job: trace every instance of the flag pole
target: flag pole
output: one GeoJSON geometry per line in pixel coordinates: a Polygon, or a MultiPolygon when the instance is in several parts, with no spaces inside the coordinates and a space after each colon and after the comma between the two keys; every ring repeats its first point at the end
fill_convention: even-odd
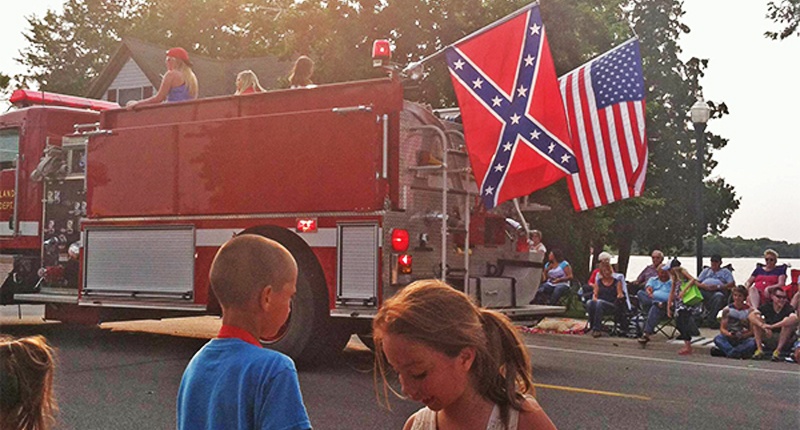
{"type": "Polygon", "coordinates": [[[499,20],[489,24],[486,26],[471,33],[435,52],[425,57],[418,61],[409,63],[402,71],[402,73],[406,73],[420,66],[424,63],[439,57],[448,49],[468,39],[476,36],[511,20],[524,13],[528,10],[539,4],[540,2],[536,1],[524,6],[499,20]]]}
{"type": "Polygon", "coordinates": [[[514,198],[513,201],[516,210],[520,218],[521,222],[522,225],[526,233],[526,240],[528,240],[530,236],[530,228],[521,210],[521,209],[518,198],[514,198]]]}

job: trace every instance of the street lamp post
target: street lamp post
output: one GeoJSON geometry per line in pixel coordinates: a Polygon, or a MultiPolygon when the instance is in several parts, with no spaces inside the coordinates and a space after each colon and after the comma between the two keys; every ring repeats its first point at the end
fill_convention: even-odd
{"type": "Polygon", "coordinates": [[[703,210],[703,198],[702,200],[704,185],[703,176],[703,169],[705,154],[705,138],[704,134],[707,122],[710,117],[711,110],[701,95],[698,94],[697,100],[690,110],[690,114],[696,135],[696,143],[697,147],[696,152],[697,161],[696,165],[697,171],[696,208],[696,250],[697,274],[699,275],[703,267],[703,238],[705,231],[705,226],[703,210]]]}

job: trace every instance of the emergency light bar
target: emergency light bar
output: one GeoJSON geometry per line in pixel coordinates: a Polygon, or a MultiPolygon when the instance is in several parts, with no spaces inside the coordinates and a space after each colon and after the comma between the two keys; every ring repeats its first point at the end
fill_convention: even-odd
{"type": "Polygon", "coordinates": [[[37,105],[60,106],[101,111],[121,108],[118,104],[113,102],[66,95],[41,91],[18,89],[13,92],[9,100],[10,103],[18,107],[27,107],[37,105]]]}

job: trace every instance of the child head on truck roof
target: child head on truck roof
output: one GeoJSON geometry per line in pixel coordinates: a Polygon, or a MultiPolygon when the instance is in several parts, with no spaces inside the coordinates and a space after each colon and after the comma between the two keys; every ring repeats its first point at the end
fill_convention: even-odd
{"type": "Polygon", "coordinates": [[[53,416],[56,406],[52,391],[54,367],[54,352],[43,336],[33,336],[16,339],[5,335],[0,335],[0,429],[49,429],[53,423],[53,416]]]}
{"type": "Polygon", "coordinates": [[[236,95],[249,94],[253,93],[264,92],[265,90],[260,84],[257,75],[251,70],[245,70],[238,73],[236,80],[236,95]]]}
{"type": "Polygon", "coordinates": [[[223,324],[235,326],[245,330],[257,338],[272,338],[288,318],[291,300],[296,290],[297,268],[296,262],[289,251],[277,242],[258,235],[244,234],[231,239],[220,248],[215,257],[210,270],[210,280],[211,286],[223,310],[223,324]]]}
{"type": "Polygon", "coordinates": [[[314,62],[308,57],[304,55],[298,57],[294,64],[292,71],[289,77],[290,86],[293,88],[303,87],[308,86],[313,84],[310,78],[311,78],[314,68],[314,62]]]}

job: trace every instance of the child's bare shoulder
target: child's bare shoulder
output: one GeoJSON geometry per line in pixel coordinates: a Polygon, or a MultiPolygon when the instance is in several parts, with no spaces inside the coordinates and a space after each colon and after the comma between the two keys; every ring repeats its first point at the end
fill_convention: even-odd
{"type": "Polygon", "coordinates": [[[552,422],[536,400],[531,397],[526,397],[526,401],[524,403],[519,415],[518,428],[520,430],[534,429],[539,430],[545,430],[556,429],[555,425],[552,422]]]}

